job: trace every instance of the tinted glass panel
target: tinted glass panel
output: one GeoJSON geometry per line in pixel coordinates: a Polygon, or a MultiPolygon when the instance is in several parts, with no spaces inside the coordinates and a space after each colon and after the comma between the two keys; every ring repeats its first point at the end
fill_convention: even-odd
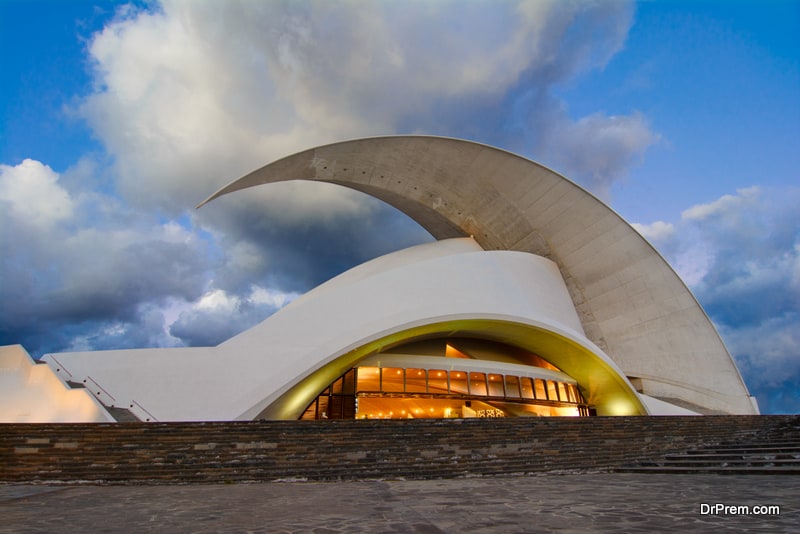
{"type": "Polygon", "coordinates": [[[515,376],[507,375],[505,378],[506,396],[512,398],[520,398],[519,378],[515,376]]]}
{"type": "Polygon", "coordinates": [[[356,373],[355,369],[350,369],[344,376],[343,386],[342,389],[342,393],[346,395],[353,395],[355,392],[355,379],[356,373]]]}
{"type": "Polygon", "coordinates": [[[426,373],[424,369],[408,368],[410,369],[406,369],[406,392],[413,393],[426,393],[426,373]]]}
{"type": "Polygon", "coordinates": [[[467,381],[467,374],[462,371],[450,371],[450,389],[451,393],[458,394],[468,394],[467,381]]]}
{"type": "Polygon", "coordinates": [[[547,388],[548,398],[551,400],[558,400],[556,389],[556,385],[555,382],[551,381],[547,381],[547,388]]]}
{"type": "Polygon", "coordinates": [[[328,419],[328,413],[330,412],[329,407],[329,401],[330,397],[326,396],[320,396],[318,399],[317,415],[317,419],[328,419]]]}
{"type": "Polygon", "coordinates": [[[301,417],[300,420],[313,420],[317,419],[317,406],[318,400],[316,397],[313,402],[309,406],[301,417]]]}
{"type": "Polygon", "coordinates": [[[569,399],[567,395],[566,384],[559,382],[558,385],[558,389],[559,397],[561,401],[568,401],[569,399]]]}
{"type": "Polygon", "coordinates": [[[547,399],[545,386],[543,379],[535,379],[535,389],[536,399],[543,400],[547,399]]]}
{"type": "Polygon", "coordinates": [[[529,399],[533,399],[534,397],[532,384],[530,378],[526,377],[520,377],[520,387],[522,398],[529,399]]]}
{"type": "Polygon", "coordinates": [[[432,369],[428,371],[428,387],[430,393],[447,394],[448,392],[447,372],[444,370],[436,370],[432,369]]]}
{"type": "Polygon", "coordinates": [[[503,385],[503,375],[495,374],[489,374],[487,377],[489,390],[488,392],[489,396],[504,397],[505,393],[503,385]]]}
{"type": "Polygon", "coordinates": [[[331,386],[331,393],[337,395],[342,394],[342,390],[343,378],[338,378],[331,386]]]}
{"type": "Polygon", "coordinates": [[[404,392],[404,370],[400,368],[382,368],[382,391],[387,392],[404,392]]]}
{"type": "Polygon", "coordinates": [[[469,373],[470,383],[470,395],[485,396],[487,395],[486,380],[486,376],[484,373],[472,372],[469,373]]]}
{"type": "Polygon", "coordinates": [[[376,392],[380,391],[380,369],[376,367],[359,367],[358,372],[357,389],[361,392],[376,392]]]}

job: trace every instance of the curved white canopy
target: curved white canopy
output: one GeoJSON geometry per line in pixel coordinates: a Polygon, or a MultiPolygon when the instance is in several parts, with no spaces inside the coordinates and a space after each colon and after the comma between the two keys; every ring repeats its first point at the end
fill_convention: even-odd
{"type": "Polygon", "coordinates": [[[642,380],[645,393],[691,405],[705,412],[758,413],[736,366],[707,315],[675,272],[646,240],[610,208],[578,185],[540,164],[496,148],[463,140],[422,136],[396,136],[352,140],[310,149],[273,162],[227,185],[199,206],[225,194],[261,184],[295,180],[321,181],[342,185],[368,194],[398,208],[439,239],[471,235],[486,250],[516,250],[548,257],[558,265],[588,339],[609,355],[627,376],[642,380]]]}

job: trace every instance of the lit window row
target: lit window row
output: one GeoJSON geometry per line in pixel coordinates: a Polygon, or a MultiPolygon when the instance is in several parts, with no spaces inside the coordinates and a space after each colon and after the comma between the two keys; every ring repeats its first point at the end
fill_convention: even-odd
{"type": "Polygon", "coordinates": [[[418,393],[448,395],[458,395],[514,399],[543,400],[579,404],[585,402],[576,386],[572,384],[543,379],[490,373],[437,369],[358,367],[356,389],[358,393],[418,393]]]}

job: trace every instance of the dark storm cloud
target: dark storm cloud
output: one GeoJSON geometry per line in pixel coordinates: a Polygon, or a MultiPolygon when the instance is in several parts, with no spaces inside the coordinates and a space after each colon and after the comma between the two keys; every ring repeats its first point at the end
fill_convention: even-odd
{"type": "MultiPolygon", "coordinates": [[[[225,263],[216,272],[216,285],[224,290],[240,294],[255,283],[267,287],[277,287],[287,291],[303,292],[356,265],[383,254],[432,239],[429,234],[400,212],[377,200],[354,191],[335,191],[337,200],[342,195],[360,206],[352,211],[325,211],[325,202],[304,207],[283,205],[283,192],[277,184],[259,187],[263,196],[260,200],[225,198],[214,201],[220,204],[219,209],[212,205],[202,208],[209,211],[207,221],[222,232],[221,247],[228,252],[225,263]],[[236,209],[220,205],[227,202],[237,205],[236,209]],[[278,190],[276,198],[270,197],[273,189],[278,190]]],[[[309,194],[318,188],[334,191],[342,188],[326,184],[303,184],[300,189],[309,194]]],[[[245,196],[247,192],[230,194],[245,196]]]]}
{"type": "Polygon", "coordinates": [[[15,167],[2,166],[0,172],[0,220],[0,248],[5,251],[0,264],[0,344],[22,343],[35,354],[78,347],[147,346],[170,343],[164,331],[162,316],[156,305],[171,299],[194,300],[202,294],[208,267],[202,242],[176,223],[159,223],[150,215],[133,211],[102,195],[71,194],[61,183],[60,176],[39,163],[28,161],[15,167]]]}

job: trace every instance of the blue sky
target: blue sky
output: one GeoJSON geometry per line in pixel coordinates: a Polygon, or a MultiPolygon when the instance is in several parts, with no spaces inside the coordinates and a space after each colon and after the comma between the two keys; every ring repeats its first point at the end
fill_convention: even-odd
{"type": "Polygon", "coordinates": [[[176,2],[127,4],[105,1],[0,1],[0,181],[1,227],[0,344],[21,343],[34,355],[67,350],[213,344],[260,321],[308,288],[368,258],[429,239],[424,232],[389,207],[357,194],[317,184],[284,184],[245,195],[230,195],[196,212],[192,207],[222,185],[281,156],[327,142],[370,135],[424,133],[462,137],[503,147],[550,166],[601,197],[653,242],[684,279],[710,314],[765,413],[800,413],[800,96],[800,1],[584,2],[176,2]]]}

